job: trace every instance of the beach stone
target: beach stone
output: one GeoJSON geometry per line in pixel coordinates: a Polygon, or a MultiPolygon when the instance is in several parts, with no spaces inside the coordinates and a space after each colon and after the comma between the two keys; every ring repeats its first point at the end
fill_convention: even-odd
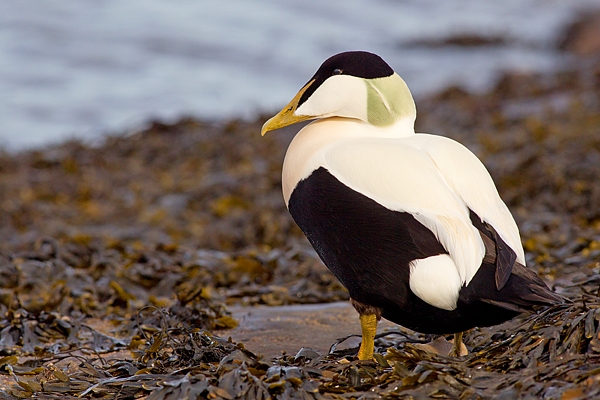
{"type": "Polygon", "coordinates": [[[581,18],[577,20],[568,27],[559,45],[559,49],[573,53],[577,55],[586,57],[595,55],[600,57],[600,11],[596,11],[588,14],[584,14],[581,18]]]}

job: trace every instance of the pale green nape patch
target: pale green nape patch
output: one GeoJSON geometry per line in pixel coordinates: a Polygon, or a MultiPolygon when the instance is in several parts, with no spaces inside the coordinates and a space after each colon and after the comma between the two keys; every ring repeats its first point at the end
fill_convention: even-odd
{"type": "Polygon", "coordinates": [[[391,125],[403,117],[416,116],[416,109],[414,101],[410,92],[404,80],[395,73],[389,77],[370,79],[364,79],[367,89],[367,114],[368,122],[377,126],[387,126],[391,125]]]}

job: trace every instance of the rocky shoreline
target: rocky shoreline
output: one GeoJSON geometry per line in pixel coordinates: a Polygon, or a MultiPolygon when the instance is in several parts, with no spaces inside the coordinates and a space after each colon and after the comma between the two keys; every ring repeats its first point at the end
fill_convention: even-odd
{"type": "Polygon", "coordinates": [[[170,125],[155,120],[147,129],[128,135],[112,135],[95,147],[74,141],[39,150],[0,155],[0,398],[120,398],[177,399],[185,394],[229,399],[244,391],[246,398],[299,395],[303,398],[394,397],[486,398],[505,395],[571,399],[597,396],[600,365],[600,184],[600,63],[592,56],[556,74],[506,74],[488,94],[472,94],[455,87],[418,102],[417,130],[449,136],[471,148],[485,163],[520,226],[529,266],[574,303],[492,328],[472,330],[465,343],[473,350],[467,359],[459,360],[423,353],[413,344],[428,338],[406,331],[379,339],[378,349],[387,355],[374,363],[358,363],[347,353],[283,355],[273,360],[262,359],[240,344],[218,338],[223,329],[232,329],[237,323],[228,310],[229,306],[316,304],[347,300],[347,293],[319,261],[287,213],[280,193],[280,173],[284,152],[297,127],[260,137],[261,116],[255,121],[206,122],[187,118],[170,125]]]}

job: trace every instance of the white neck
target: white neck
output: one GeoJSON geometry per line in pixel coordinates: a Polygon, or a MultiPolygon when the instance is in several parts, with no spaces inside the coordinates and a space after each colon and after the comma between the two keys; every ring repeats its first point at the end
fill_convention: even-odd
{"type": "Polygon", "coordinates": [[[415,134],[414,125],[415,121],[415,117],[411,115],[411,116],[401,118],[391,125],[387,126],[380,127],[368,124],[371,128],[364,136],[374,137],[397,138],[406,137],[411,136],[415,134]]]}

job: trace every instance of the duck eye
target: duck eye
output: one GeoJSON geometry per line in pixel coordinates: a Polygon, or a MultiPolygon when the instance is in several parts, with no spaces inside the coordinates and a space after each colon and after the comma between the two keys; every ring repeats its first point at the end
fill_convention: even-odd
{"type": "Polygon", "coordinates": [[[342,74],[342,70],[340,69],[334,69],[332,73],[332,75],[340,75],[342,74]]]}

